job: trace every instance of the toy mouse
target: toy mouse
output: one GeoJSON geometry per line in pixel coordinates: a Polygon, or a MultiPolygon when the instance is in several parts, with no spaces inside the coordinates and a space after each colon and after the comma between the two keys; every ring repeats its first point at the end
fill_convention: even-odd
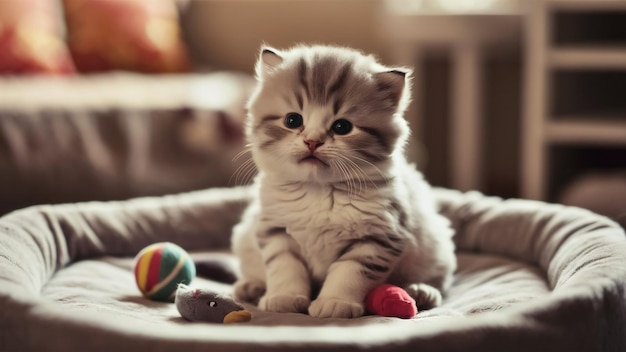
{"type": "Polygon", "coordinates": [[[202,321],[214,323],[226,323],[224,324],[247,322],[251,320],[251,313],[239,304],[233,301],[230,297],[203,289],[192,288],[183,284],[179,284],[175,296],[175,304],[177,309],[183,318],[192,321],[202,321]]]}

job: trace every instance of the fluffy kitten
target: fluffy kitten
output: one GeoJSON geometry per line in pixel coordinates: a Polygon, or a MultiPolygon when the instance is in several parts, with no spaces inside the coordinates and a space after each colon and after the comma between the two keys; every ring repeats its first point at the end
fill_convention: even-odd
{"type": "Polygon", "coordinates": [[[301,46],[284,51],[263,47],[256,69],[258,85],[249,103],[248,137],[259,174],[255,181],[257,195],[233,231],[233,249],[241,261],[241,277],[234,287],[237,298],[258,303],[262,310],[282,312],[306,312],[315,317],[358,317],[364,314],[364,298],[371,289],[384,282],[404,287],[416,299],[420,310],[440,304],[442,290],[449,286],[456,264],[451,229],[447,220],[437,213],[430,187],[416,169],[407,163],[402,151],[410,130],[402,115],[410,96],[406,69],[393,69],[382,66],[372,57],[350,49],[320,46],[301,46]]]}

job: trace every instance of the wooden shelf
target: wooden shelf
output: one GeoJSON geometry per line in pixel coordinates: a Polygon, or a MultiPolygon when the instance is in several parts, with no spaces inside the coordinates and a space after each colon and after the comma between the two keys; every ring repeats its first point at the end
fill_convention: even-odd
{"type": "Polygon", "coordinates": [[[550,9],[571,10],[593,10],[593,11],[609,9],[609,10],[620,9],[626,9],[626,1],[622,0],[542,0],[547,4],[550,9]]]}
{"type": "Polygon", "coordinates": [[[626,81],[626,0],[535,0],[529,14],[526,53],[527,64],[526,107],[523,132],[522,197],[554,201],[559,201],[559,194],[568,184],[591,170],[602,172],[624,167],[626,158],[626,102],[622,93],[626,81]]]}
{"type": "Polygon", "coordinates": [[[626,70],[626,48],[564,48],[562,49],[554,49],[549,51],[547,59],[552,68],[563,69],[622,69],[626,70]]]}
{"type": "Polygon", "coordinates": [[[591,117],[582,117],[582,116],[565,120],[563,119],[555,121],[551,119],[546,125],[546,141],[549,143],[571,143],[584,144],[611,145],[626,146],[626,117],[623,121],[602,121],[597,118],[591,117]]]}

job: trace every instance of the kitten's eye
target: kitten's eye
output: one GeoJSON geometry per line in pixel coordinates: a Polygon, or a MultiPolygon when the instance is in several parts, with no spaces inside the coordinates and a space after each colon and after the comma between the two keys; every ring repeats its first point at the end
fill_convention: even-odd
{"type": "Polygon", "coordinates": [[[207,303],[210,307],[214,307],[217,306],[217,303],[213,301],[211,301],[207,303]]]}
{"type": "Polygon", "coordinates": [[[353,127],[352,123],[349,121],[345,119],[337,119],[333,124],[331,128],[333,132],[339,135],[345,135],[351,132],[353,127]]]}
{"type": "Polygon", "coordinates": [[[292,112],[287,114],[285,118],[284,123],[287,128],[293,129],[301,127],[303,123],[303,119],[301,115],[297,113],[292,112]]]}

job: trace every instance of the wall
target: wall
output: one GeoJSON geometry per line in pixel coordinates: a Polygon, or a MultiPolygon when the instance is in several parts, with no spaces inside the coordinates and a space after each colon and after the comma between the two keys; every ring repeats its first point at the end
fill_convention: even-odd
{"type": "Polygon", "coordinates": [[[319,43],[351,46],[385,59],[385,40],[378,35],[377,26],[377,13],[382,5],[379,0],[242,0],[196,0],[190,2],[184,16],[185,25],[189,33],[194,33],[188,39],[195,50],[195,54],[198,59],[214,68],[252,72],[258,51],[263,42],[278,48],[288,47],[298,43],[319,43]]]}

